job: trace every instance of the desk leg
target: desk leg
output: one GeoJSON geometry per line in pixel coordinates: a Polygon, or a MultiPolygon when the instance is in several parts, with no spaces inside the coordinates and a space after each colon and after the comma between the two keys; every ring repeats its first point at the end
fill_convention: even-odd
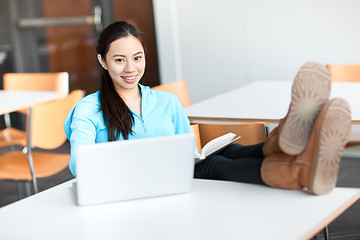
{"type": "Polygon", "coordinates": [[[27,147],[28,147],[27,156],[30,170],[31,174],[34,191],[35,195],[38,191],[37,183],[36,179],[34,166],[32,152],[31,134],[32,118],[32,110],[30,107],[28,110],[28,115],[27,124],[28,124],[27,128],[28,132],[28,137],[27,135],[28,140],[27,147]]]}

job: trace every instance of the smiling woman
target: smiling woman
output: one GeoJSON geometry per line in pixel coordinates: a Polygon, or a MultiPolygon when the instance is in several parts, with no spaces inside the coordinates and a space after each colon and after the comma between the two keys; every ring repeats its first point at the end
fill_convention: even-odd
{"type": "Polygon", "coordinates": [[[130,109],[141,117],[141,93],[138,84],[145,72],[145,42],[143,37],[139,30],[132,25],[125,22],[115,22],[107,27],[100,36],[97,47],[97,57],[102,67],[102,76],[100,96],[101,108],[105,122],[109,124],[107,130],[110,141],[116,140],[121,134],[127,139],[132,127],[134,119],[130,109]]]}

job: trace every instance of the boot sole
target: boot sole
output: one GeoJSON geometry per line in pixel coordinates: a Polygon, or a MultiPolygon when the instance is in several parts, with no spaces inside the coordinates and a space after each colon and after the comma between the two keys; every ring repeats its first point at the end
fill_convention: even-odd
{"type": "Polygon", "coordinates": [[[283,127],[279,135],[279,146],[284,153],[291,155],[296,155],[302,152],[306,147],[317,115],[324,104],[328,101],[331,87],[331,81],[329,73],[323,65],[315,62],[308,62],[301,67],[296,75],[292,88],[292,96],[290,108],[283,127]]]}
{"type": "Polygon", "coordinates": [[[349,136],[351,125],[351,119],[350,108],[347,102],[344,99],[336,98],[331,100],[321,124],[318,139],[318,143],[312,164],[309,185],[308,189],[311,192],[318,195],[329,193],[336,185],[338,176],[338,172],[341,156],[349,136]]]}

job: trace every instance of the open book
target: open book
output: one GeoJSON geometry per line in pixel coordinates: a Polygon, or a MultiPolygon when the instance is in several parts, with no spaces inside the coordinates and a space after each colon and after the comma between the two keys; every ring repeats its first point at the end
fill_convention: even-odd
{"type": "Polygon", "coordinates": [[[236,134],[232,133],[227,133],[212,140],[207,143],[199,152],[195,151],[195,155],[196,161],[205,159],[206,157],[219,151],[227,146],[240,138],[240,136],[236,137],[236,134]]]}

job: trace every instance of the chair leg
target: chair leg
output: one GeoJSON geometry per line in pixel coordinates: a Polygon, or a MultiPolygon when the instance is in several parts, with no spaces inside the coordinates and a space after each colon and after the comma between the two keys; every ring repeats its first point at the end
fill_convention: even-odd
{"type": "Polygon", "coordinates": [[[9,113],[5,113],[4,115],[4,119],[6,128],[11,128],[11,121],[10,114],[9,113]]]}
{"type": "Polygon", "coordinates": [[[324,232],[325,240],[330,240],[329,232],[328,227],[328,225],[326,225],[324,229],[324,232]]]}
{"type": "Polygon", "coordinates": [[[16,181],[17,199],[18,200],[20,200],[29,196],[32,195],[31,182],[27,181],[16,181]]]}
{"type": "Polygon", "coordinates": [[[34,194],[38,193],[37,179],[36,178],[34,166],[33,161],[32,152],[30,147],[28,150],[27,157],[28,155],[28,161],[30,169],[32,179],[32,183],[34,192],[34,194]]]}
{"type": "Polygon", "coordinates": [[[25,184],[25,197],[28,197],[32,195],[31,185],[30,187],[31,183],[27,181],[23,184],[25,184]]]}
{"type": "Polygon", "coordinates": [[[19,181],[16,181],[16,185],[17,195],[17,200],[20,200],[22,195],[20,187],[22,187],[19,185],[21,185],[19,181]]]}

